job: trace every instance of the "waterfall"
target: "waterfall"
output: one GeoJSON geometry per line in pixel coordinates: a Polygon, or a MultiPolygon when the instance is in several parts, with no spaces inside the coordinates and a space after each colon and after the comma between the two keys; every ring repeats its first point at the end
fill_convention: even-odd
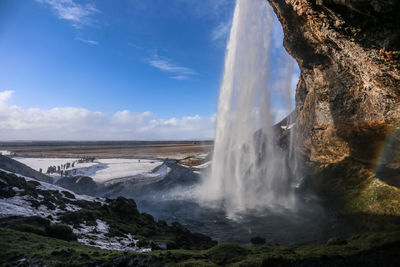
{"type": "Polygon", "coordinates": [[[291,98],[293,60],[286,55],[277,53],[274,43],[274,31],[272,26],[274,22],[274,13],[266,0],[237,0],[229,39],[226,52],[224,76],[221,84],[218,108],[217,123],[211,173],[205,178],[201,188],[201,197],[204,203],[218,203],[224,207],[229,214],[269,207],[276,207],[293,208],[296,203],[292,183],[292,174],[288,155],[293,153],[291,148],[283,152],[275,143],[273,126],[274,122],[273,109],[277,107],[288,110],[293,109],[291,98]]]}

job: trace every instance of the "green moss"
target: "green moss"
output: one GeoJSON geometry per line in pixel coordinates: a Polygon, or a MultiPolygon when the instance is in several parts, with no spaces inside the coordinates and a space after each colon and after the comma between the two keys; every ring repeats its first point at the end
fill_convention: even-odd
{"type": "Polygon", "coordinates": [[[69,242],[54,238],[47,237],[29,233],[12,230],[10,229],[0,228],[0,244],[2,248],[0,251],[0,265],[14,264],[21,259],[28,259],[33,263],[40,263],[52,266],[57,265],[65,266],[68,265],[78,265],[86,263],[91,260],[100,262],[112,258],[123,255],[122,253],[118,252],[103,250],[97,248],[84,246],[75,241],[69,242]],[[88,257],[82,256],[83,255],[88,255],[88,257]]]}
{"type": "Polygon", "coordinates": [[[310,178],[314,190],[322,197],[328,200],[328,204],[341,214],[356,214],[358,213],[380,215],[391,215],[400,216],[400,189],[389,185],[383,182],[376,177],[374,171],[363,164],[349,158],[340,162],[316,168],[310,178]]]}
{"type": "Polygon", "coordinates": [[[298,264],[304,266],[316,266],[347,262],[370,266],[378,261],[383,265],[400,260],[398,252],[400,248],[400,232],[367,233],[348,239],[348,243],[344,245],[319,245],[297,246],[249,246],[245,247],[234,244],[222,244],[207,250],[183,250],[155,251],[148,253],[127,253],[115,251],[102,250],[94,247],[85,246],[74,241],[67,242],[62,240],[4,228],[0,228],[0,244],[2,248],[0,252],[0,265],[15,265],[20,259],[25,259],[32,263],[39,263],[51,266],[57,265],[62,266],[73,266],[86,264],[93,265],[112,265],[125,264],[136,261],[146,265],[153,264],[158,265],[183,266],[290,266],[298,264]],[[387,254],[387,257],[380,257],[387,254]]]}

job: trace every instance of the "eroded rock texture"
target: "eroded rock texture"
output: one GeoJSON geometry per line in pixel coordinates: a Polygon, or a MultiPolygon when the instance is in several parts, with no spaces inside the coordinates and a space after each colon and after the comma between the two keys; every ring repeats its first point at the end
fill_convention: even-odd
{"type": "MultiPolygon", "coordinates": [[[[282,24],[285,34],[284,45],[288,51],[297,61],[301,70],[301,76],[297,87],[296,98],[298,116],[296,128],[299,150],[316,172],[314,179],[324,194],[342,198],[343,203],[348,203],[350,199],[358,201],[349,209],[377,213],[400,213],[400,207],[383,209],[376,199],[379,195],[375,189],[382,186],[391,192],[380,193],[391,196],[390,201],[399,197],[397,188],[376,179],[376,169],[379,163],[392,167],[390,179],[400,180],[399,170],[400,154],[399,137],[400,101],[400,1],[394,0],[383,1],[371,0],[269,0],[282,24]],[[344,187],[349,188],[349,180],[355,192],[350,196],[343,197],[347,192],[341,191],[344,187]],[[335,177],[330,177],[336,169],[335,177]],[[330,173],[325,172],[329,166],[330,173]],[[352,167],[357,170],[349,171],[352,167]],[[382,154],[386,155],[383,160],[382,154]]],[[[384,205],[400,205],[397,200],[384,205]]]]}

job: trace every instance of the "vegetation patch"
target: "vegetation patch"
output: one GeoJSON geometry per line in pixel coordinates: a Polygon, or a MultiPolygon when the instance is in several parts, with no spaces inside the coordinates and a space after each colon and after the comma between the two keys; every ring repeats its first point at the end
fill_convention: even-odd
{"type": "Polygon", "coordinates": [[[341,162],[315,168],[313,173],[310,178],[314,190],[323,198],[329,201],[326,203],[332,208],[342,214],[362,214],[385,215],[400,216],[400,189],[396,187],[391,186],[380,180],[375,175],[375,171],[350,158],[346,158],[341,162]]]}
{"type": "Polygon", "coordinates": [[[33,264],[45,264],[51,266],[74,266],[78,265],[97,266],[185,266],[357,266],[396,266],[400,258],[399,252],[400,246],[400,232],[367,233],[346,239],[347,244],[330,244],[299,246],[240,246],[236,244],[221,244],[206,250],[160,250],[147,253],[140,253],[103,250],[98,248],[85,246],[75,241],[66,241],[59,239],[0,227],[0,244],[2,248],[0,252],[0,265],[15,265],[22,262],[33,264]]]}

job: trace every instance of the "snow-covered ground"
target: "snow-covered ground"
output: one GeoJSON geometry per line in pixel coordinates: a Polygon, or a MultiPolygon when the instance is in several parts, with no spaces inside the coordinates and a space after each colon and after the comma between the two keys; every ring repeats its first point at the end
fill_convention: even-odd
{"type": "MultiPolygon", "coordinates": [[[[135,159],[101,159],[96,161],[103,168],[95,172],[93,176],[89,175],[85,175],[91,177],[97,182],[106,182],[106,181],[118,178],[130,177],[139,175],[143,176],[154,177],[151,172],[157,167],[161,165],[164,162],[159,160],[135,159]]],[[[87,169],[80,175],[84,175],[89,172],[94,168],[93,167],[87,169]]]]}
{"type": "Polygon", "coordinates": [[[169,173],[171,169],[164,164],[157,166],[157,169],[150,173],[148,172],[142,172],[137,174],[132,177],[133,176],[123,176],[119,178],[115,178],[109,179],[104,181],[104,184],[108,185],[123,182],[130,181],[136,183],[144,184],[149,183],[153,183],[157,182],[161,180],[169,173]]]}
{"type": "MultiPolygon", "coordinates": [[[[101,183],[120,178],[123,178],[139,176],[143,178],[147,177],[152,178],[160,176],[160,173],[153,173],[154,169],[162,165],[163,161],[159,160],[141,159],[98,159],[93,162],[85,163],[78,163],[76,158],[16,158],[14,159],[36,170],[46,172],[49,166],[60,166],[67,163],[75,162],[74,166],[67,169],[69,176],[89,176],[95,181],[101,183]]],[[[50,174],[56,179],[61,177],[59,173],[50,174]]]]}
{"type": "MultiPolygon", "coordinates": [[[[10,198],[0,199],[0,218],[4,217],[15,216],[39,216],[44,218],[50,216],[54,218],[58,218],[58,216],[66,211],[76,211],[81,209],[75,205],[70,204],[66,204],[66,208],[65,211],[61,210],[57,207],[56,209],[52,210],[48,209],[46,206],[42,205],[36,208],[32,207],[30,202],[27,200],[36,200],[29,196],[15,196],[10,198]]],[[[43,196],[39,195],[38,200],[43,199],[43,196]]],[[[52,221],[57,222],[57,219],[52,221]]]]}
{"type": "MultiPolygon", "coordinates": [[[[48,209],[46,206],[42,205],[33,208],[29,200],[35,200],[30,195],[21,196],[17,195],[10,198],[4,198],[0,199],[0,217],[17,216],[35,216],[46,217],[50,215],[57,221],[58,216],[66,211],[76,211],[81,208],[77,206],[72,204],[66,204],[66,210],[61,210],[57,207],[53,210],[48,209]]],[[[63,196],[65,191],[70,194],[74,195],[76,200],[96,201],[103,204],[104,200],[102,199],[84,195],[80,195],[73,192],[67,189],[51,184],[43,182],[39,182],[40,184],[37,188],[41,190],[52,190],[59,191],[63,196]]],[[[1,169],[0,170],[7,173],[11,173],[23,178],[27,181],[37,181],[36,179],[28,177],[1,169]]],[[[43,199],[43,195],[38,195],[37,199],[43,199]]],[[[21,191],[14,187],[14,191],[21,191]]],[[[1,181],[5,183],[5,181],[1,181]]]]}
{"type": "MultiPolygon", "coordinates": [[[[152,248],[140,248],[138,245],[138,240],[134,239],[133,235],[129,234],[122,236],[108,236],[109,231],[109,227],[107,223],[98,219],[96,221],[97,226],[89,226],[85,223],[78,226],[80,227],[69,226],[78,238],[78,242],[89,246],[93,246],[105,249],[123,251],[150,252],[152,248]]],[[[15,216],[22,216],[26,217],[31,216],[39,216],[43,218],[50,216],[52,223],[56,223],[60,222],[59,217],[64,213],[68,211],[77,211],[81,209],[78,205],[67,203],[65,203],[65,209],[61,209],[55,205],[56,209],[48,209],[45,205],[33,206],[29,200],[40,201],[45,197],[39,193],[35,198],[30,195],[23,195],[17,194],[13,197],[7,198],[0,197],[0,218],[15,216]]],[[[105,200],[101,198],[96,198],[88,196],[76,194],[69,190],[28,177],[1,169],[2,172],[11,173],[23,178],[27,181],[35,181],[39,183],[37,188],[43,190],[49,190],[49,192],[56,190],[64,196],[68,193],[74,195],[74,199],[67,198],[73,202],[79,200],[94,201],[99,202],[103,205],[105,204],[105,200]]],[[[19,188],[13,187],[14,191],[23,193],[24,190],[19,188]]],[[[0,178],[0,181],[7,184],[7,182],[0,178]]]]}
{"type": "Polygon", "coordinates": [[[207,153],[203,153],[201,154],[196,154],[186,158],[180,161],[179,164],[180,166],[191,169],[194,173],[199,174],[200,174],[203,169],[208,169],[211,165],[212,162],[207,153]]]}

